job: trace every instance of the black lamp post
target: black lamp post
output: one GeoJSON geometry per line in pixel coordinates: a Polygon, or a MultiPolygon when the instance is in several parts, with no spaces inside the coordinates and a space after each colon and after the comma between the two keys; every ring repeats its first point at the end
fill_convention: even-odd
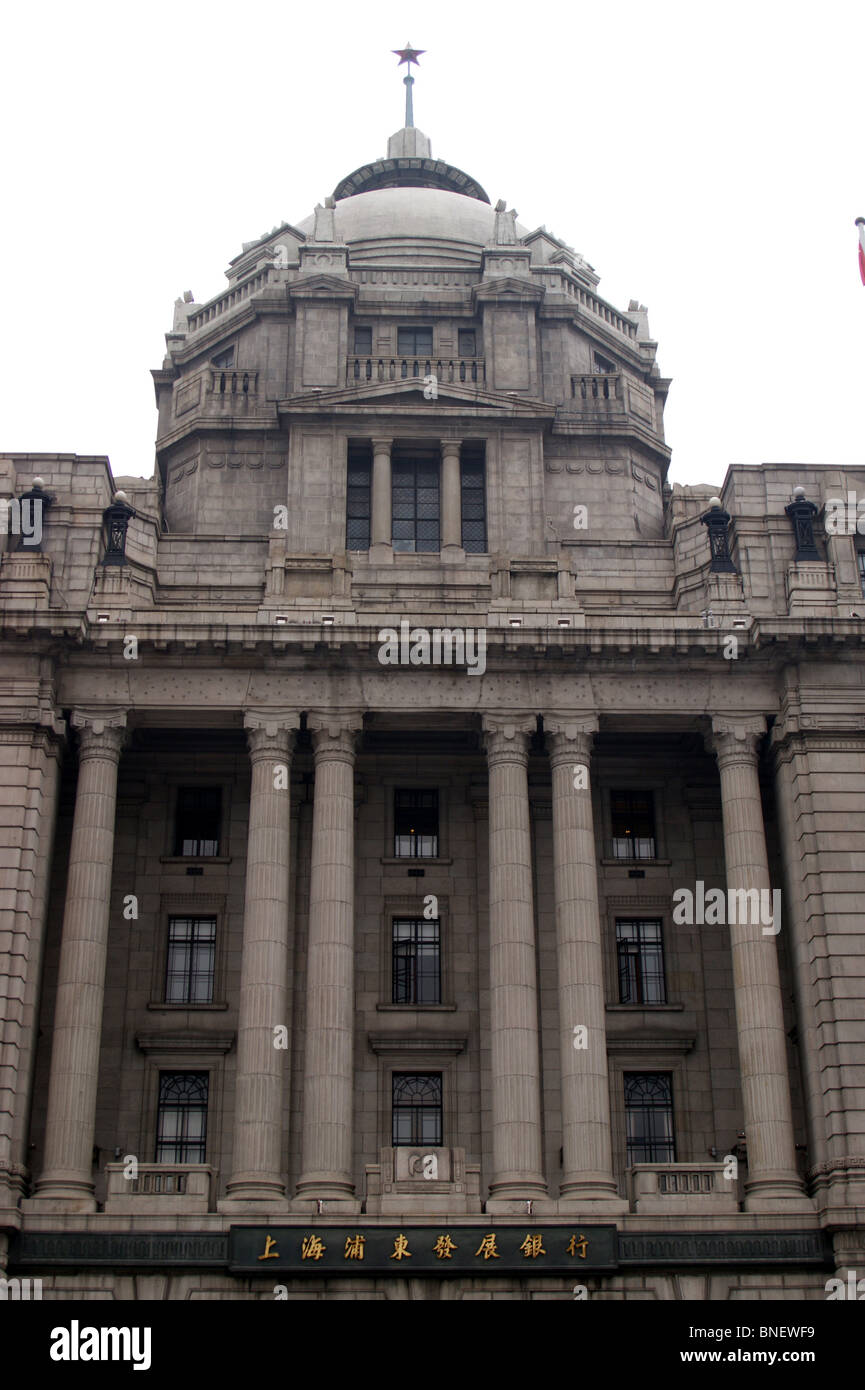
{"type": "Polygon", "coordinates": [[[784,510],[792,524],[796,543],[795,561],[820,560],[814,534],[814,519],[818,512],[817,506],[806,498],[804,486],[797,486],[793,492],[793,500],[784,510]]]}
{"type": "Polygon", "coordinates": [[[729,549],[728,528],[732,516],[723,508],[720,497],[711,497],[710,502],[710,510],[703,514],[701,521],[707,528],[709,535],[711,560],[710,561],[710,571],[718,573],[738,573],[732,560],[729,549]]]}
{"type": "Polygon", "coordinates": [[[103,512],[107,533],[106,548],[102,563],[106,565],[126,565],[126,541],[129,521],[135,514],[134,509],[129,505],[126,494],[121,490],[114,493],[113,503],[103,512]]]}

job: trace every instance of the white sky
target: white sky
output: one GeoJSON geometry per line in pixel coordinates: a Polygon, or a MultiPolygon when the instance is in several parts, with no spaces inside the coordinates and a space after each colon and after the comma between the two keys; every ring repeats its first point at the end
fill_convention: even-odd
{"type": "Polygon", "coordinates": [[[190,0],[43,2],[5,9],[1,91],[5,205],[0,232],[5,277],[0,355],[0,450],[108,454],[115,474],[151,475],[156,419],[150,369],[161,365],[175,297],[190,288],[199,303],[222,291],[228,259],[283,219],[298,223],[353,168],[385,153],[387,136],[402,125],[404,90],[393,49],[410,42],[427,51],[415,76],[415,119],[439,155],[477,177],[493,201],[504,196],[530,229],[542,223],[585,255],[601,276],[600,293],[624,310],[632,296],[648,305],[662,373],[673,378],[666,418],[674,481],[720,483],[729,462],[792,461],[862,464],[865,417],[865,292],[857,271],[855,216],[865,213],[862,90],[865,8],[861,3],[733,0],[725,5],[624,0],[533,6],[437,0],[437,4],[190,0]]]}

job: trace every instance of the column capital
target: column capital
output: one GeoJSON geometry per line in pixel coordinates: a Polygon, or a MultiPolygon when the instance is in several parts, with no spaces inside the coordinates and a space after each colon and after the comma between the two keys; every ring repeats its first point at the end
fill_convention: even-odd
{"type": "Polygon", "coordinates": [[[293,747],[290,734],[300,727],[301,710],[281,707],[248,709],[244,713],[244,726],[247,732],[247,740],[250,753],[261,751],[265,752],[271,747],[274,752],[293,747]]]}
{"type": "Polygon", "coordinates": [[[735,762],[757,765],[757,746],[767,727],[765,716],[725,716],[711,715],[712,729],[706,740],[709,747],[716,756],[720,766],[735,762]]]}
{"type": "Polygon", "coordinates": [[[127,710],[117,707],[78,707],[72,710],[70,724],[78,731],[80,758],[107,757],[118,760],[128,737],[128,730],[126,726],[127,710]]]}
{"type": "Polygon", "coordinates": [[[577,758],[588,764],[592,756],[594,735],[598,732],[599,721],[596,715],[566,715],[549,718],[544,717],[544,729],[551,766],[577,758]]]}
{"type": "Polygon", "coordinates": [[[311,731],[316,763],[327,757],[343,758],[348,757],[354,758],[357,733],[361,731],[363,726],[363,711],[310,711],[307,715],[307,727],[311,731]]]}
{"type": "Polygon", "coordinates": [[[489,760],[515,760],[527,762],[529,741],[538,726],[535,715],[514,714],[499,716],[484,715],[482,723],[482,743],[489,760]]]}
{"type": "Polygon", "coordinates": [[[371,442],[374,454],[384,454],[390,457],[393,441],[392,437],[381,437],[377,436],[371,438],[371,442]]]}
{"type": "Polygon", "coordinates": [[[462,440],[441,440],[440,443],[441,454],[443,459],[447,457],[459,457],[462,444],[462,440]]]}

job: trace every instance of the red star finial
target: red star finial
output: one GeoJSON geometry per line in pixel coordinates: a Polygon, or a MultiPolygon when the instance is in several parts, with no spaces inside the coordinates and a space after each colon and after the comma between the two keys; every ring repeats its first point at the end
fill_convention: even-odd
{"type": "Polygon", "coordinates": [[[405,48],[401,50],[392,50],[392,53],[399,57],[400,61],[399,66],[404,63],[408,65],[408,71],[410,75],[412,62],[419,67],[418,57],[427,51],[413,49],[408,40],[405,48]]]}

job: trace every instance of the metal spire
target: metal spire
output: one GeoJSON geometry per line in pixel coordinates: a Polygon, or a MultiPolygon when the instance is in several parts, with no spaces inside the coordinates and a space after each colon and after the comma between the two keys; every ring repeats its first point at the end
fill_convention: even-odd
{"type": "Polygon", "coordinates": [[[413,49],[408,40],[405,49],[391,51],[400,59],[400,66],[405,63],[408,69],[407,74],[403,79],[406,90],[405,128],[413,128],[413,113],[412,90],[414,80],[411,74],[411,63],[419,66],[418,57],[426,51],[413,49]]]}

